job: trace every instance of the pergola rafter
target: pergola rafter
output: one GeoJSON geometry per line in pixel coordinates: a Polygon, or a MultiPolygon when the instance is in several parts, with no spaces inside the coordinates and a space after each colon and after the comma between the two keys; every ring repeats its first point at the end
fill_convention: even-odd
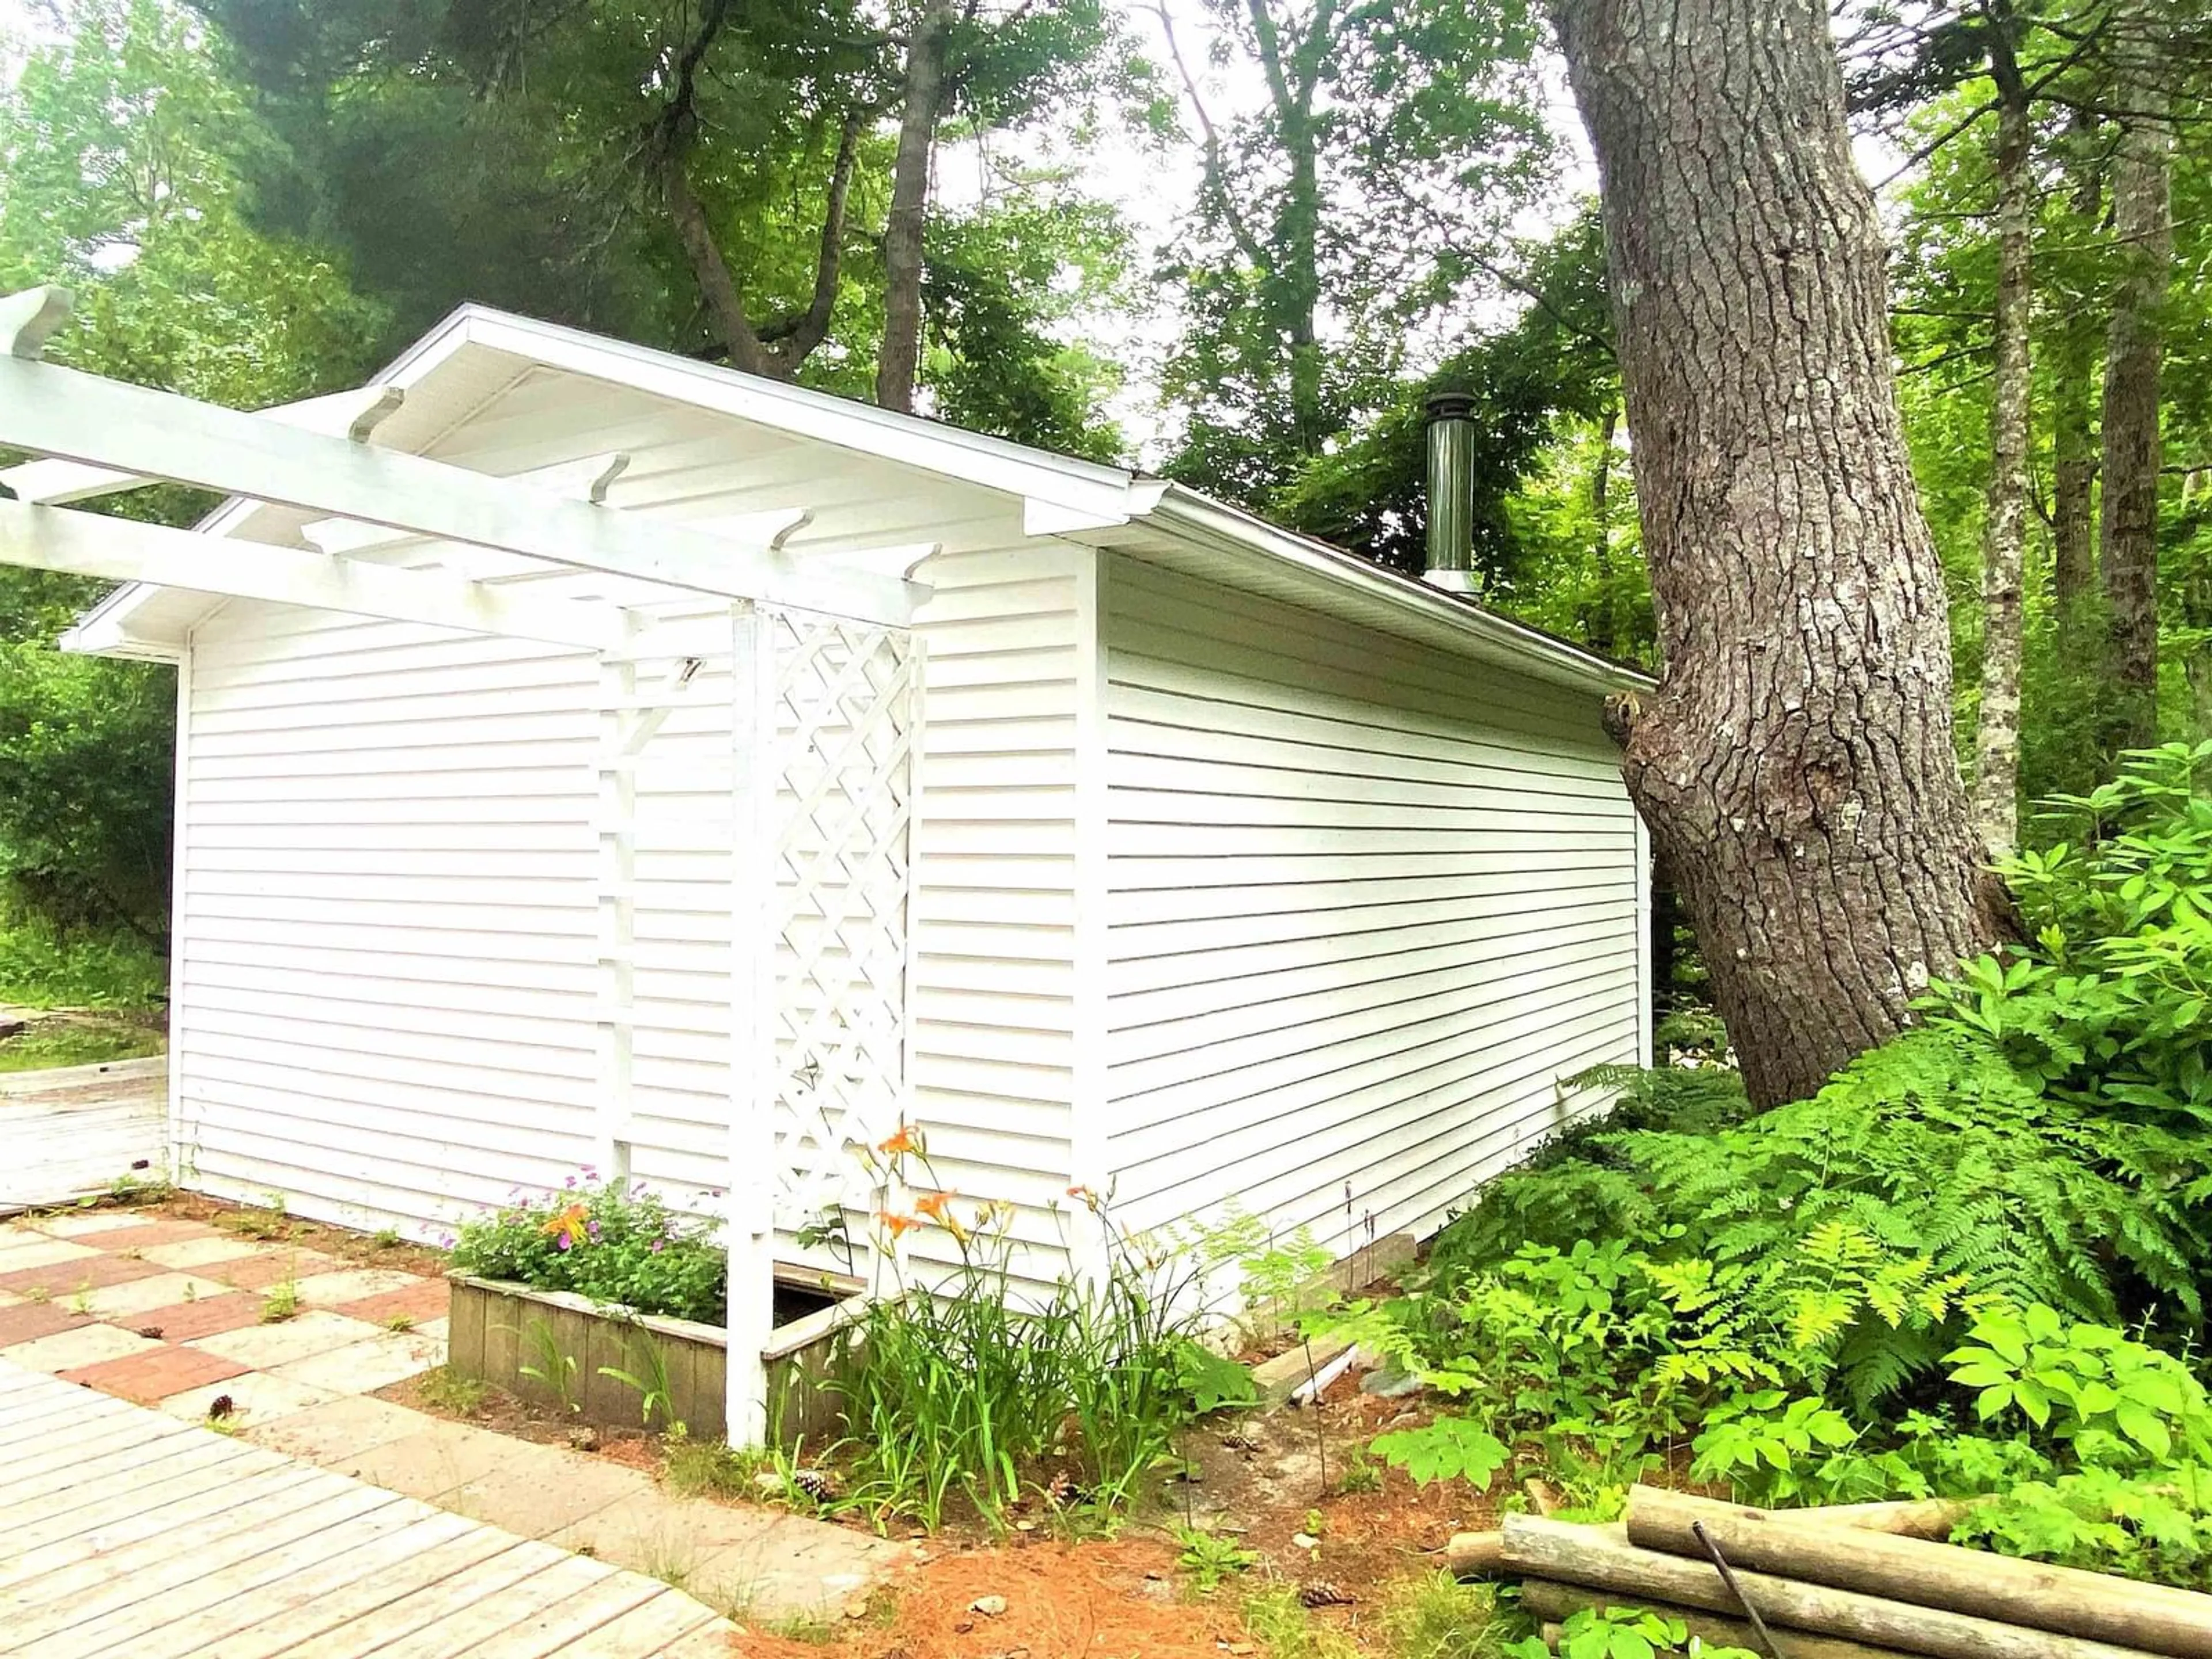
{"type": "Polygon", "coordinates": [[[702,527],[651,521],[604,504],[626,455],[589,459],[571,479],[501,479],[368,443],[401,394],[380,386],[248,414],[45,363],[39,352],[68,313],[63,289],[0,296],[0,445],[42,458],[0,472],[0,562],[556,644],[597,653],[601,665],[602,1142],[613,1168],[627,1156],[637,798],[629,779],[671,706],[688,699],[702,659],[727,655],[732,738],[732,1083],[727,1212],[729,1424],[738,1434],[767,1427],[763,1347],[771,1334],[777,1161],[799,1155],[793,1108],[831,1082],[841,1122],[903,1115],[908,839],[921,668],[909,624],[927,589],[902,577],[932,547],[881,549],[859,564],[793,560],[781,543],[809,519],[798,507],[702,527]],[[312,514],[295,547],[103,516],[67,506],[158,481],[185,484],[312,514]],[[532,579],[587,571],[652,584],[663,602],[710,595],[724,614],[668,622],[600,597],[556,597],[532,579]],[[489,578],[389,562],[416,543],[458,544],[520,558],[489,578]],[[891,989],[856,969],[830,973],[821,942],[802,950],[795,904],[840,936],[854,964],[893,963],[891,989]],[[786,951],[805,963],[805,1009],[788,1006],[777,963],[786,951]],[[780,803],[787,791],[808,806],[794,823],[780,803]]]}

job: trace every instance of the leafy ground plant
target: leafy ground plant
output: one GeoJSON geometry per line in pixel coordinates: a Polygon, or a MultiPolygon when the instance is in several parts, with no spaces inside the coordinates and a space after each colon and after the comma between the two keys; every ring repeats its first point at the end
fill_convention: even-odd
{"type": "Polygon", "coordinates": [[[1172,1536],[1180,1548],[1176,1561],[1191,1577],[1194,1583],[1201,1593],[1210,1593],[1231,1577],[1249,1571],[1262,1559],[1259,1553],[1243,1545],[1234,1537],[1203,1528],[1185,1526],[1176,1528],[1172,1536]]]}
{"type": "MultiPolygon", "coordinates": [[[[1103,1512],[1125,1505],[1170,1452],[1179,1431],[1203,1413],[1252,1399],[1249,1375],[1199,1345],[1206,1258],[1172,1241],[1129,1233],[1115,1222],[1103,1200],[1077,1189],[1083,1216],[1099,1229],[1105,1272],[1091,1280],[1068,1275],[1042,1287],[1018,1275],[1012,1206],[968,1202],[940,1187],[915,1199],[911,1211],[878,1216],[875,1247],[894,1280],[894,1293],[873,1300],[841,1335],[830,1386],[843,1397],[849,1434],[840,1448],[851,1483],[844,1502],[878,1518],[906,1514],[934,1528],[956,1499],[990,1520],[1041,1487],[1063,1506],[1103,1512]],[[948,1267],[908,1277],[904,1241],[912,1234],[952,1255],[948,1267]]],[[[903,1129],[872,1152],[901,1190],[913,1172],[938,1185],[918,1134],[903,1129]]]]}
{"type": "Polygon", "coordinates": [[[617,1179],[593,1184],[588,1170],[555,1192],[536,1194],[516,1194],[508,1206],[464,1224],[453,1245],[453,1266],[481,1277],[519,1282],[537,1289],[575,1291],[602,1303],[719,1325],[726,1316],[727,1254],[710,1240],[712,1223],[677,1214],[662,1197],[641,1184],[629,1187],[617,1179]]]}

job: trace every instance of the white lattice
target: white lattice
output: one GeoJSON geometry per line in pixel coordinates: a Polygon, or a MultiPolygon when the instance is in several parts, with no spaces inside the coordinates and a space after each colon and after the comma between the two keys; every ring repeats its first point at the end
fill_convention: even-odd
{"type": "Polygon", "coordinates": [[[905,1080],[905,1024],[914,752],[919,714],[920,648],[907,631],[763,610],[776,680],[773,703],[781,791],[775,861],[777,919],[781,926],[773,1030],[775,1045],[775,1221],[791,1228],[866,1201],[862,1170],[851,1146],[886,1137],[900,1119],[905,1080]]]}

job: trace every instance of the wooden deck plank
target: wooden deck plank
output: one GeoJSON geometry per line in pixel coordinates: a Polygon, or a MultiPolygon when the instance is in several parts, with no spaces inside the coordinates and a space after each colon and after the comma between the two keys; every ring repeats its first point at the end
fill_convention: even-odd
{"type": "Polygon", "coordinates": [[[0,1443],[16,1444],[34,1438],[47,1427],[95,1419],[114,1419],[128,1414],[131,1408],[129,1402],[71,1384],[69,1395],[58,1395],[49,1391],[21,1394],[0,1405],[0,1443]]]}
{"type": "Polygon", "coordinates": [[[735,1628],[690,1595],[653,1581],[212,1432],[0,1361],[0,1402],[25,1428],[12,1453],[0,1442],[0,1651],[12,1659],[721,1659],[735,1628]],[[32,1431],[31,1424],[53,1425],[60,1439],[32,1431]]]}
{"type": "Polygon", "coordinates": [[[496,1590],[453,1582],[450,1595],[420,1598],[418,1604],[400,1603],[386,1611],[393,1619],[422,1615],[424,1603],[434,1603],[428,1617],[397,1641],[352,1644],[310,1645],[286,1659],[352,1659],[372,1652],[376,1659],[452,1659],[477,1643],[617,1576],[614,1569],[584,1558],[562,1555],[554,1546],[538,1546],[557,1557],[526,1577],[496,1590]]]}
{"type": "Polygon", "coordinates": [[[653,1652],[647,1659],[740,1659],[744,1651],[736,1632],[726,1621],[718,1620],[711,1625],[685,1636],[653,1652]]]}
{"type": "Polygon", "coordinates": [[[0,1608],[0,1620],[22,1655],[82,1659],[95,1640],[130,1633],[133,1626],[174,1618],[184,1610],[178,1603],[197,1593],[222,1596],[244,1586],[235,1570],[279,1547],[292,1526],[313,1539],[336,1520],[365,1520],[375,1510],[398,1501],[392,1495],[369,1489],[331,1497],[294,1514],[286,1529],[272,1528],[203,1542],[185,1553],[158,1560],[143,1568],[111,1574],[58,1601],[48,1599],[18,1610],[0,1608]]]}
{"type": "Polygon", "coordinates": [[[297,1465],[288,1465],[243,1478],[225,1478],[228,1473],[221,1465],[212,1470],[210,1481],[196,1491],[167,1502],[149,1502],[66,1537],[27,1550],[9,1540],[0,1547],[0,1592],[8,1592],[27,1579],[59,1572],[96,1558],[111,1556],[133,1543],[173,1535],[195,1536],[218,1516],[248,1501],[304,1483],[314,1471],[297,1465]]]}
{"type": "Polygon", "coordinates": [[[544,1659],[669,1590],[665,1585],[629,1573],[617,1573],[471,1647],[447,1650],[447,1659],[544,1659]]]}
{"type": "Polygon", "coordinates": [[[555,1650],[553,1659],[640,1659],[664,1644],[714,1625],[717,1618],[690,1596],[665,1593],[574,1642],[555,1650]]]}
{"type": "Polygon", "coordinates": [[[495,1591],[541,1568],[542,1564],[510,1535],[473,1526],[453,1541],[419,1552],[399,1564],[293,1610],[264,1618],[249,1626],[173,1659],[299,1659],[313,1638],[328,1638],[351,1626],[358,1632],[372,1624],[379,1635],[360,1640],[394,1638],[420,1626],[398,1613],[396,1605],[421,1592],[477,1575],[475,1594],[495,1591]]]}
{"type": "Polygon", "coordinates": [[[294,1613],[402,1564],[412,1557],[465,1538],[481,1530],[467,1518],[434,1510],[366,1542],[349,1542],[298,1571],[288,1570],[282,1553],[257,1565],[279,1570],[246,1590],[100,1650],[100,1659],[174,1659],[264,1621],[294,1613]]]}
{"type": "Polygon", "coordinates": [[[159,1478],[118,1484],[106,1492],[92,1486],[70,1492],[68,1505],[58,1508],[48,1498],[20,1508],[0,1502],[0,1537],[10,1549],[33,1550],[135,1514],[143,1506],[155,1506],[202,1490],[209,1484],[246,1480],[284,1462],[240,1443],[228,1443],[229,1455],[215,1445],[192,1447],[167,1461],[159,1478]]]}

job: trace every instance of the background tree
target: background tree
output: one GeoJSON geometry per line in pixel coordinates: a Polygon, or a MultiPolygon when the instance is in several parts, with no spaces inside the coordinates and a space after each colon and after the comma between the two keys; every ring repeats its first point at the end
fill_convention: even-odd
{"type": "Polygon", "coordinates": [[[1847,1059],[1901,1028],[1926,978],[1992,940],[2000,922],[1978,864],[1953,744],[1949,643],[1942,568],[1916,496],[1892,375],[1883,252],[1872,199],[1849,155],[1839,72],[1824,8],[1808,0],[1696,0],[1663,10],[1632,0],[1562,0],[1554,16],[1598,161],[1624,392],[1665,668],[1656,696],[1625,714],[1626,777],[1697,931],[1753,1099],[1769,1103],[1806,1096],[1847,1059]]]}
{"type": "MultiPolygon", "coordinates": [[[[270,141],[222,75],[198,32],[157,0],[88,0],[74,10],[65,40],[30,57],[0,95],[0,292],[58,280],[78,290],[81,323],[56,341],[50,356],[93,371],[249,407],[355,384],[368,369],[367,344],[382,322],[377,308],[354,295],[335,263],[313,249],[255,230],[245,218],[244,161],[270,141]]],[[[167,936],[174,679],[165,668],[60,654],[54,639],[102,591],[100,583],[0,566],[0,881],[15,911],[60,928],[128,932],[158,947],[167,936]]],[[[188,522],[206,502],[167,488],[124,498],[122,510],[174,523],[188,522]]]]}
{"type": "Polygon", "coordinates": [[[1386,402],[1395,376],[1417,362],[1407,347],[1469,298],[1468,276],[1493,258],[1514,213],[1547,175],[1551,149],[1531,64],[1538,33],[1523,0],[1413,0],[1397,7],[1347,3],[1343,0],[1206,0],[1214,28],[1212,64],[1247,75],[1266,94],[1255,113],[1216,118],[1202,63],[1164,6],[1157,10],[1198,137],[1203,180],[1194,218],[1165,255],[1161,276],[1183,289],[1190,324],[1164,374],[1164,389],[1184,421],[1170,475],[1261,509],[1285,499],[1297,471],[1362,416],[1386,402]]]}

